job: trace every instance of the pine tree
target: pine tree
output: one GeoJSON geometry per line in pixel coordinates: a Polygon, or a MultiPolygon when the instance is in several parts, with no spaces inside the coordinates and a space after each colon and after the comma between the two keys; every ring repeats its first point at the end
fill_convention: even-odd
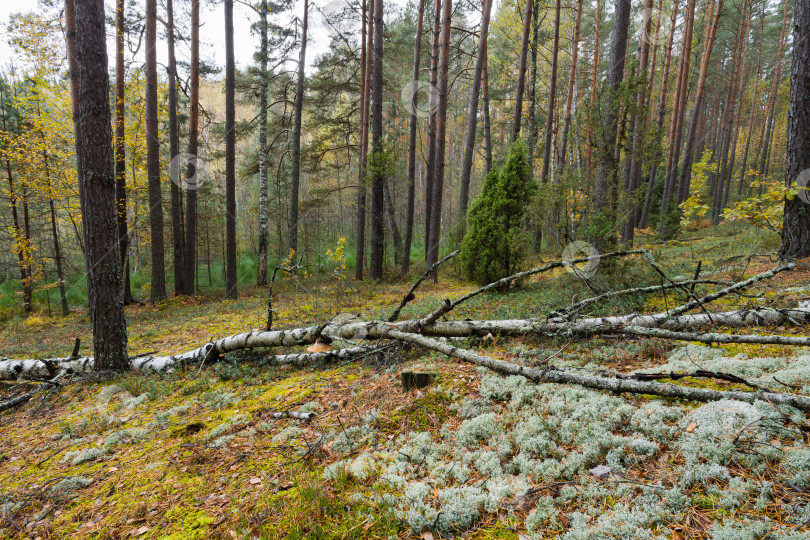
{"type": "Polygon", "coordinates": [[[468,278],[480,284],[486,284],[515,273],[525,256],[528,238],[522,227],[525,211],[531,196],[532,188],[527,156],[528,149],[525,142],[518,140],[511,145],[506,162],[501,170],[492,169],[486,178],[481,195],[475,201],[468,215],[467,231],[463,240],[460,254],[462,269],[468,278]]]}

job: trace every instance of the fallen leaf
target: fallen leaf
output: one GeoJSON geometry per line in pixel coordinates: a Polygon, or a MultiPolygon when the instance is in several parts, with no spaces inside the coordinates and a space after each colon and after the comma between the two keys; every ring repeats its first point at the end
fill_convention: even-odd
{"type": "Polygon", "coordinates": [[[262,482],[261,478],[256,477],[252,477],[249,481],[250,484],[259,484],[262,482]]]}
{"type": "Polygon", "coordinates": [[[423,532],[421,536],[421,539],[424,540],[434,540],[434,539],[433,535],[429,532],[423,532]]]}
{"type": "Polygon", "coordinates": [[[696,429],[697,425],[697,424],[693,422],[687,427],[686,431],[689,433],[693,432],[696,429]]]}
{"type": "Polygon", "coordinates": [[[136,531],[136,535],[138,535],[139,536],[144,534],[150,530],[150,527],[146,526],[142,526],[136,531]]]}
{"type": "Polygon", "coordinates": [[[320,352],[324,352],[332,349],[329,345],[328,345],[318,341],[317,340],[314,344],[307,348],[307,351],[314,353],[320,352]]]}
{"type": "Polygon", "coordinates": [[[592,475],[599,479],[603,479],[608,477],[611,473],[612,469],[604,465],[599,465],[589,470],[592,475]]]}

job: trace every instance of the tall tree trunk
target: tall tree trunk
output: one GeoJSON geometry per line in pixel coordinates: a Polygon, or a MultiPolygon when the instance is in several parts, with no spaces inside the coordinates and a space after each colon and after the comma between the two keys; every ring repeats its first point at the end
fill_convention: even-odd
{"type": "Polygon", "coordinates": [[[703,51],[700,65],[694,106],[685,145],[683,163],[679,174],[677,204],[687,200],[691,181],[692,162],[699,157],[696,154],[696,148],[699,144],[697,136],[698,127],[700,123],[708,72],[717,29],[722,11],[724,0],[719,0],[716,6],[712,6],[706,28],[703,51]]]}
{"type": "Polygon", "coordinates": [[[224,0],[225,36],[226,68],[225,93],[225,111],[226,149],[225,153],[226,243],[226,299],[236,299],[238,295],[237,284],[236,206],[235,185],[236,181],[235,162],[235,73],[233,23],[233,0],[224,0]]]}
{"type": "Polygon", "coordinates": [[[525,85],[525,78],[527,66],[529,45],[529,40],[531,29],[531,22],[533,6],[535,0],[526,0],[523,22],[521,46],[518,69],[518,79],[516,89],[514,123],[511,137],[511,141],[515,141],[520,134],[523,106],[523,97],[525,85]]]}
{"type": "Polygon", "coordinates": [[[185,285],[186,273],[183,248],[184,241],[181,220],[182,208],[180,169],[178,159],[179,151],[179,132],[177,102],[177,67],[175,53],[175,31],[173,11],[173,0],[166,0],[167,17],[168,63],[167,70],[168,76],[169,142],[171,159],[173,164],[170,170],[171,180],[170,184],[172,239],[174,275],[174,287],[175,295],[185,294],[187,290],[185,285]]]}
{"type": "MultiPolygon", "coordinates": [[[[441,236],[442,206],[445,166],[447,115],[449,97],[449,58],[452,5],[452,0],[445,0],[442,9],[440,51],[438,69],[438,100],[436,128],[436,138],[435,169],[432,201],[431,220],[431,227],[427,265],[430,267],[437,263],[441,236]]],[[[433,275],[434,281],[438,281],[438,272],[434,270],[433,275]]]]}
{"type": "Polygon", "coordinates": [[[484,124],[483,128],[484,134],[485,156],[485,168],[484,175],[488,175],[492,167],[492,140],[491,129],[490,106],[488,68],[488,46],[485,41],[484,61],[482,78],[483,92],[483,110],[484,124]]]}
{"type": "Polygon", "coordinates": [[[155,302],[166,298],[162,200],[160,180],[160,152],[158,126],[157,82],[156,37],[156,0],[146,0],[146,61],[145,65],[146,137],[148,187],[150,210],[151,272],[150,299],[155,302]]]}
{"type": "Polygon", "coordinates": [[[561,145],[559,159],[557,165],[561,174],[565,164],[568,138],[572,119],[573,101],[576,79],[576,72],[578,56],[578,50],[583,0],[578,0],[576,16],[572,42],[571,64],[567,89],[563,129],[561,139],[561,145]]]}
{"type": "Polygon", "coordinates": [[[462,221],[461,234],[462,238],[465,228],[464,224],[466,217],[469,201],[470,182],[474,153],[475,138],[477,132],[478,106],[481,81],[486,61],[487,42],[492,0],[483,0],[481,25],[475,69],[473,77],[469,107],[467,130],[461,174],[459,217],[462,221]]]}
{"type": "Polygon", "coordinates": [[[597,217],[599,230],[592,235],[597,249],[603,252],[610,250],[615,243],[615,233],[616,217],[612,209],[613,205],[610,195],[610,187],[617,172],[617,165],[615,153],[620,102],[618,91],[623,78],[630,16],[630,0],[617,0],[614,18],[614,25],[611,37],[610,60],[602,109],[602,130],[603,134],[594,192],[593,214],[597,217]]]}
{"type": "Polygon", "coordinates": [[[779,47],[777,53],[775,75],[772,82],[772,86],[768,109],[767,119],[765,123],[765,133],[763,141],[760,162],[759,171],[763,176],[767,176],[768,172],[769,154],[775,117],[776,101],[778,97],[779,86],[781,83],[784,52],[787,40],[786,32],[788,11],[790,3],[786,0],[783,15],[783,21],[779,47]]]}
{"type": "MultiPolygon", "coordinates": [[[[657,29],[652,45],[649,38],[652,25],[652,12],[653,0],[645,0],[644,7],[644,14],[639,42],[639,75],[638,90],[636,98],[636,107],[631,122],[628,137],[631,137],[630,150],[628,159],[627,175],[625,181],[627,195],[630,202],[622,234],[622,240],[625,245],[632,246],[634,235],[637,209],[636,198],[636,193],[640,185],[641,167],[645,126],[648,85],[642,83],[647,75],[650,45],[655,50],[657,42],[657,29]]],[[[655,25],[660,26],[660,18],[655,25]]],[[[653,63],[651,72],[656,68],[653,63]]],[[[659,15],[661,5],[659,0],[659,15]]]]}
{"type": "Polygon", "coordinates": [[[425,261],[429,260],[432,218],[436,164],[436,134],[438,103],[438,72],[441,26],[441,15],[442,5],[441,0],[435,0],[435,5],[431,59],[431,64],[429,108],[428,143],[428,153],[426,163],[425,202],[425,261]]]}
{"type": "Polygon", "coordinates": [[[735,163],[737,146],[740,133],[740,121],[742,106],[742,101],[746,86],[747,80],[745,76],[748,52],[750,25],[752,17],[752,12],[745,18],[744,43],[740,66],[738,70],[737,83],[737,93],[735,101],[736,106],[734,118],[732,123],[731,140],[731,145],[729,154],[728,165],[724,170],[722,175],[725,184],[724,195],[721,209],[727,208],[731,189],[731,184],[735,163]]]}
{"type": "Polygon", "coordinates": [[[70,312],[66,294],[64,270],[63,267],[63,259],[61,249],[57,223],[57,217],[49,172],[46,158],[46,170],[48,198],[50,215],[52,237],[54,245],[54,257],[56,266],[61,309],[62,316],[68,316],[70,312]]]}
{"type": "Polygon", "coordinates": [[[409,137],[408,174],[408,193],[405,238],[403,249],[401,271],[404,277],[408,275],[410,264],[410,253],[413,235],[416,185],[416,158],[417,126],[418,120],[416,102],[419,85],[421,58],[421,50],[425,0],[419,0],[417,15],[417,23],[414,44],[414,52],[413,73],[411,93],[409,137]]]}
{"type": "MultiPolygon", "coordinates": [[[[15,188],[10,159],[6,156],[5,165],[9,189],[9,199],[12,212],[12,232],[14,239],[14,250],[17,255],[21,286],[23,298],[23,310],[26,315],[32,313],[32,288],[29,276],[29,269],[27,263],[27,258],[25,252],[25,243],[20,225],[15,188]]],[[[4,81],[0,81],[0,116],[2,123],[3,131],[8,133],[5,88],[4,81]]]]}
{"type": "Polygon", "coordinates": [[[189,92],[189,132],[188,153],[194,163],[189,163],[187,169],[187,181],[185,227],[186,238],[184,263],[186,272],[184,283],[187,294],[194,294],[196,290],[197,278],[196,238],[197,240],[197,190],[199,183],[197,179],[196,160],[198,149],[199,93],[199,29],[200,25],[199,4],[200,0],[191,0],[191,45],[189,92]]]}
{"type": "Polygon", "coordinates": [[[748,125],[748,134],[746,138],[746,142],[737,193],[738,196],[741,196],[745,182],[748,177],[748,160],[754,126],[754,122],[755,112],[757,108],[757,101],[762,71],[762,44],[764,33],[764,27],[765,15],[764,10],[760,18],[759,46],[758,48],[756,76],[754,82],[754,88],[751,103],[751,108],[748,125]]]}
{"type": "Polygon", "coordinates": [[[309,0],[304,0],[304,10],[301,28],[301,40],[297,72],[292,141],[292,166],[290,186],[290,196],[288,232],[288,242],[290,251],[298,256],[298,237],[300,174],[301,129],[304,93],[304,85],[306,54],[306,46],[308,26],[308,14],[309,0]]]}
{"type": "Polygon", "coordinates": [[[388,225],[391,232],[394,248],[395,265],[399,263],[399,258],[402,252],[402,238],[396,219],[396,213],[389,183],[383,183],[384,191],[384,201],[385,211],[388,221],[388,225]]]}
{"type": "Polygon", "coordinates": [[[75,0],[75,25],[77,95],[74,102],[82,104],[75,124],[78,181],[82,187],[81,193],[86,199],[83,205],[84,241],[88,267],[87,284],[91,292],[90,316],[92,322],[95,364],[97,370],[111,369],[124,370],[129,368],[127,349],[127,330],[124,315],[122,279],[117,232],[115,181],[107,63],[104,4],[102,0],[75,0]]]}
{"type": "MultiPolygon", "coordinates": [[[[788,118],[788,132],[786,178],[786,185],[806,187],[808,171],[810,167],[810,2],[795,2],[794,13],[790,103],[788,118]]],[[[810,255],[810,206],[806,190],[797,197],[786,199],[782,235],[782,242],[779,254],[781,259],[801,258],[810,255]]]]}
{"type": "Polygon", "coordinates": [[[268,5],[267,0],[260,0],[260,52],[259,111],[259,146],[258,150],[259,186],[259,223],[258,246],[257,286],[267,286],[268,229],[268,210],[267,141],[268,74],[267,64],[268,60],[268,5]]]}
{"type": "Polygon", "coordinates": [[[679,62],[679,71],[674,106],[672,111],[669,135],[669,147],[659,221],[659,234],[665,235],[669,234],[669,225],[667,221],[675,188],[675,179],[679,163],[685,102],[688,91],[688,78],[690,70],[692,37],[693,33],[695,6],[695,0],[688,0],[685,15],[684,34],[679,62]]]}
{"type": "MultiPolygon", "coordinates": [[[[597,0],[595,14],[595,38],[591,77],[590,98],[590,110],[592,115],[596,108],[596,101],[599,90],[598,85],[598,70],[601,48],[600,34],[601,8],[600,0],[597,0]]],[[[592,170],[592,148],[595,141],[595,136],[593,127],[595,119],[592,116],[588,129],[588,143],[585,150],[585,163],[586,173],[589,177],[592,170]]]]}
{"type": "MultiPolygon", "coordinates": [[[[541,176],[541,183],[547,183],[550,165],[552,158],[551,146],[552,132],[552,121],[555,108],[557,75],[559,44],[560,22],[561,0],[556,0],[555,7],[555,16],[552,55],[551,75],[549,91],[548,114],[545,131],[544,152],[543,166],[541,176]]],[[[575,74],[576,58],[576,49],[577,45],[575,43],[572,59],[572,67],[569,93],[572,88],[572,84],[575,74]]],[[[582,1],[580,0],[578,7],[574,41],[576,42],[578,38],[579,26],[579,19],[582,1]]],[[[566,120],[570,127],[570,101],[566,103],[566,120]]],[[[564,142],[560,160],[561,162],[564,151],[564,142]]],[[[564,129],[564,137],[568,136],[564,129]]]]}
{"type": "Polygon", "coordinates": [[[355,279],[359,280],[363,279],[365,256],[366,210],[366,171],[369,127],[370,87],[371,48],[373,25],[374,0],[363,0],[361,58],[360,139],[357,202],[357,231],[355,273],[355,279]]]}
{"type": "MultiPolygon", "coordinates": [[[[532,28],[530,45],[529,82],[528,103],[529,101],[528,114],[528,135],[527,139],[528,151],[527,157],[529,170],[530,179],[534,181],[535,175],[535,152],[539,131],[537,113],[537,56],[540,37],[540,32],[539,9],[532,9],[532,28]]],[[[535,252],[539,250],[542,239],[542,233],[538,227],[535,233],[535,240],[534,244],[535,252]]],[[[548,112],[550,117],[554,113],[548,112]]],[[[553,126],[553,118],[550,118],[552,122],[553,126]]]]}
{"type": "Polygon", "coordinates": [[[381,280],[383,276],[384,238],[384,177],[380,165],[383,149],[382,131],[383,127],[382,109],[383,89],[383,4],[382,0],[373,0],[375,5],[374,12],[374,25],[372,55],[371,92],[372,122],[372,162],[374,167],[371,191],[371,242],[369,274],[370,279],[381,280]]]}
{"type": "Polygon", "coordinates": [[[743,32],[746,20],[745,11],[748,3],[744,3],[744,9],[733,45],[729,70],[729,81],[726,95],[722,125],[722,133],[720,143],[719,159],[720,163],[718,173],[714,175],[714,183],[712,207],[712,224],[716,226],[719,222],[725,191],[725,177],[728,161],[728,156],[733,130],[733,124],[736,111],[736,102],[743,37],[743,32]]]}
{"type": "MultiPolygon", "coordinates": [[[[54,200],[54,191],[51,179],[50,164],[49,166],[50,158],[46,146],[45,133],[40,129],[39,134],[44,147],[42,153],[46,184],[46,191],[48,200],[53,247],[60,297],[61,310],[62,316],[68,316],[70,312],[66,295],[65,280],[62,255],[58,230],[57,215],[54,200]]],[[[41,112],[39,102],[37,102],[37,117],[41,125],[41,112]]]]}
{"type": "Polygon", "coordinates": [[[117,221],[124,289],[123,293],[125,305],[131,304],[133,300],[131,290],[128,261],[128,249],[129,243],[127,213],[125,131],[125,76],[124,53],[125,21],[124,0],[116,0],[116,81],[115,128],[115,139],[114,150],[115,154],[116,196],[117,221]]]}

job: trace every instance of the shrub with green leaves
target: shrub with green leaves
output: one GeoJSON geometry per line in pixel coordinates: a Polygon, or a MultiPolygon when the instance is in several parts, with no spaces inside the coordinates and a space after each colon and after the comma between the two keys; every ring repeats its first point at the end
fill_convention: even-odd
{"type": "Polygon", "coordinates": [[[532,189],[530,173],[527,160],[527,145],[519,139],[511,145],[506,162],[500,170],[491,170],[486,179],[481,194],[474,202],[468,215],[467,231],[462,242],[460,258],[463,271],[468,278],[482,285],[492,282],[515,273],[526,255],[528,239],[522,228],[526,208],[531,196],[532,189]]]}

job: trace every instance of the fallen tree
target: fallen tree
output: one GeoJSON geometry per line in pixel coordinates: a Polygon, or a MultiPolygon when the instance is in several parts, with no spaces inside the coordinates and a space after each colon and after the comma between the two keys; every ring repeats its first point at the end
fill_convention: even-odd
{"type": "MultiPolygon", "coordinates": [[[[268,361],[279,365],[354,359],[372,353],[374,349],[359,343],[380,340],[392,340],[429,349],[506,374],[521,375],[535,381],[573,384],[620,393],[630,392],[703,401],[734,399],[745,401],[761,400],[792,405],[810,413],[810,397],[759,390],[752,392],[711,390],[691,388],[621,375],[586,374],[553,367],[531,368],[495,359],[449,344],[440,338],[469,338],[494,336],[555,338],[599,336],[624,338],[628,336],[709,343],[747,343],[798,346],[810,346],[810,336],[793,336],[762,334],[732,334],[697,331],[707,326],[748,327],[790,324],[803,326],[810,321],[810,308],[763,308],[710,312],[705,307],[718,299],[740,292],[756,283],[793,268],[795,264],[782,265],[699,298],[694,295],[694,286],[702,282],[696,279],[653,286],[602,294],[564,309],[554,311],[545,319],[478,320],[439,320],[466,300],[519,278],[572,264],[564,262],[556,262],[506,278],[465,295],[454,301],[444,300],[439,307],[425,317],[397,322],[352,320],[345,322],[328,321],[316,326],[242,333],[215,340],[195,349],[171,356],[142,355],[129,359],[132,370],[166,372],[188,363],[204,365],[233,352],[250,349],[303,346],[315,343],[343,343],[347,346],[309,352],[268,356],[268,361]],[[636,292],[645,293],[683,288],[691,299],[683,305],[656,314],[632,314],[605,317],[573,318],[582,309],[603,299],[636,292]],[[697,307],[702,313],[686,314],[697,307]]],[[[54,381],[64,374],[85,371],[93,368],[93,357],[78,357],[78,344],[69,357],[52,359],[0,360],[0,380],[28,379],[54,381]]],[[[404,306],[412,299],[421,278],[408,292],[389,320],[395,320],[404,306]]],[[[635,250],[598,256],[602,258],[647,252],[635,250]]],[[[583,262],[594,258],[583,258],[572,262],[583,262]]]]}

